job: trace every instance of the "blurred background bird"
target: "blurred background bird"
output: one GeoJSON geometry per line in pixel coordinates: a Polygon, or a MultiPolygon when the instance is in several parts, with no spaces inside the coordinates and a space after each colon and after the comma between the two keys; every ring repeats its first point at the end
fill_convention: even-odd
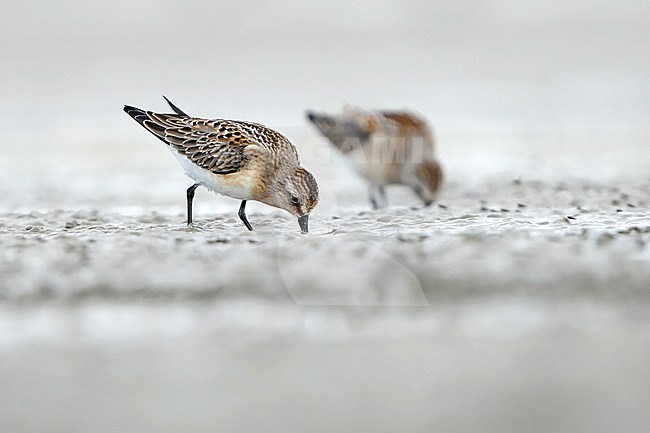
{"type": "Polygon", "coordinates": [[[435,156],[435,145],[433,136],[424,120],[415,114],[405,111],[367,111],[351,107],[345,107],[342,113],[334,115],[308,112],[307,117],[335,148],[345,155],[346,159],[356,171],[370,183],[369,199],[374,209],[388,205],[385,190],[386,185],[402,184],[410,187],[426,206],[430,205],[438,195],[443,179],[443,173],[440,165],[435,156]]]}

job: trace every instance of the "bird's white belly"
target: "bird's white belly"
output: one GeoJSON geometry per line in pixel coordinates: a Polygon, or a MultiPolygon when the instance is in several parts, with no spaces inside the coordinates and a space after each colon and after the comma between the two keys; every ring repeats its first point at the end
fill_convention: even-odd
{"type": "Polygon", "coordinates": [[[251,199],[251,189],[242,175],[236,173],[225,175],[214,174],[208,170],[201,168],[184,156],[179,154],[172,149],[172,153],[183,168],[187,176],[214,192],[234,198],[244,200],[251,199]]]}
{"type": "Polygon", "coordinates": [[[346,161],[350,167],[367,180],[372,183],[378,185],[385,185],[395,183],[395,180],[390,178],[394,169],[393,164],[376,163],[360,161],[359,160],[350,158],[346,161]]]}

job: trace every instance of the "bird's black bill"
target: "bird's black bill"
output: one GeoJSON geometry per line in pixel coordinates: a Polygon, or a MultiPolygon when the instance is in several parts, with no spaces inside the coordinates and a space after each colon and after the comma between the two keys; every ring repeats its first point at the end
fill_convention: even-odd
{"type": "Polygon", "coordinates": [[[308,233],[308,223],[309,215],[305,215],[298,218],[298,222],[301,230],[301,233],[304,234],[308,233]]]}

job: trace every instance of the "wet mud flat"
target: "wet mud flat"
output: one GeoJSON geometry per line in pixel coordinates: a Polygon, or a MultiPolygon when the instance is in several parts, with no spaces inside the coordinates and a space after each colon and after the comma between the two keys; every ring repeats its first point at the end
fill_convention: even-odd
{"type": "Polygon", "coordinates": [[[89,298],[110,299],[180,299],[260,296],[281,301],[292,298],[299,304],[422,305],[434,302],[509,294],[545,298],[586,297],[605,300],[646,300],[650,254],[650,186],[643,184],[623,188],[598,185],[514,181],[488,183],[474,190],[451,184],[438,204],[428,208],[399,206],[371,212],[362,208],[328,207],[312,216],[312,233],[301,237],[295,221],[279,210],[251,215],[256,231],[246,231],[234,212],[198,216],[193,226],[186,227],[180,206],[165,214],[150,210],[124,213],[105,204],[97,209],[3,212],[0,216],[0,299],[6,302],[73,301],[89,298]]]}
{"type": "Polygon", "coordinates": [[[311,235],[301,236],[294,220],[276,211],[249,214],[256,230],[247,232],[233,212],[197,215],[195,227],[185,227],[181,208],[165,212],[142,210],[125,212],[107,203],[88,209],[5,211],[0,215],[0,408],[0,419],[9,431],[228,431],[430,431],[433,425],[444,431],[631,431],[643,431],[650,421],[643,407],[650,398],[648,359],[650,352],[650,219],[648,185],[643,183],[614,187],[593,182],[539,182],[508,179],[471,188],[451,183],[437,206],[430,208],[395,207],[375,212],[349,206],[327,207],[313,216],[311,235]]]}

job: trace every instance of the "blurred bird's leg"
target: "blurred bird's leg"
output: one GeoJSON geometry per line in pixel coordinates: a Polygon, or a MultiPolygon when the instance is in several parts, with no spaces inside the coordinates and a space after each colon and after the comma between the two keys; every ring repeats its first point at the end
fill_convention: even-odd
{"type": "Polygon", "coordinates": [[[388,207],[388,203],[386,194],[385,189],[386,188],[382,185],[379,185],[378,188],[379,193],[382,203],[381,207],[388,207]]]}
{"type": "Polygon", "coordinates": [[[369,199],[373,209],[375,210],[386,207],[388,204],[384,187],[383,185],[370,184],[369,191],[369,199]]]}
{"type": "Polygon", "coordinates": [[[188,226],[192,224],[192,207],[195,191],[200,184],[199,183],[195,183],[187,189],[187,224],[188,226]]]}
{"type": "Polygon", "coordinates": [[[375,196],[375,185],[371,184],[370,183],[370,187],[368,189],[368,198],[373,209],[377,210],[379,207],[377,204],[377,199],[375,196]]]}
{"type": "Polygon", "coordinates": [[[430,193],[427,192],[423,186],[419,184],[416,184],[411,186],[412,189],[424,203],[424,207],[426,207],[430,206],[433,202],[434,201],[431,197],[430,193]]]}
{"type": "Polygon", "coordinates": [[[238,215],[242,221],[249,231],[253,231],[253,228],[247,219],[247,217],[245,213],[246,200],[242,200],[238,213],[238,215]]]}

